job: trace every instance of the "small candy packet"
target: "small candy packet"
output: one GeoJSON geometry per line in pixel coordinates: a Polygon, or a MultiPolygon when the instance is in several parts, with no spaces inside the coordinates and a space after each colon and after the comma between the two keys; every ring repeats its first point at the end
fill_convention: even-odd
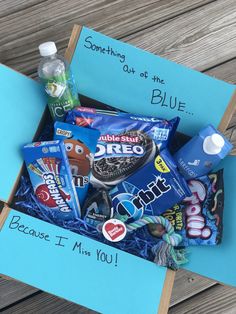
{"type": "Polygon", "coordinates": [[[175,205],[164,213],[162,215],[172,223],[176,233],[179,233],[183,238],[181,245],[185,246],[200,245],[216,245],[221,243],[223,227],[224,188],[223,185],[223,168],[217,172],[209,174],[198,178],[193,179],[188,182],[189,187],[192,192],[192,196],[186,198],[180,203],[175,205]]]}
{"type": "Polygon", "coordinates": [[[46,142],[37,142],[23,146],[23,153],[26,165],[35,194],[41,209],[46,211],[50,210],[54,218],[64,221],[65,220],[73,220],[80,217],[80,206],[73,181],[64,143],[59,141],[50,141],[46,142]]]}
{"type": "Polygon", "coordinates": [[[61,122],[55,122],[54,127],[54,140],[63,140],[65,144],[67,154],[74,182],[78,196],[81,208],[87,195],[94,155],[95,154],[97,142],[100,135],[100,132],[94,129],[90,129],[77,126],[61,122]]]}
{"type": "Polygon", "coordinates": [[[68,113],[66,120],[69,123],[96,129],[102,133],[99,138],[92,171],[91,183],[96,187],[105,187],[110,188],[123,180],[142,166],[153,159],[156,154],[162,149],[167,147],[176,129],[180,119],[177,117],[169,121],[153,117],[147,117],[139,115],[133,115],[119,112],[98,110],[82,107],[77,107],[68,113]]]}
{"type": "Polygon", "coordinates": [[[113,217],[113,209],[111,205],[111,201],[109,196],[107,190],[102,189],[98,189],[98,190],[93,191],[86,200],[82,209],[82,216],[85,222],[90,225],[95,227],[99,229],[99,230],[101,233],[101,228],[98,227],[103,225],[103,223],[113,217]]]}
{"type": "Polygon", "coordinates": [[[157,157],[146,165],[120,183],[109,192],[112,199],[112,205],[114,208],[115,216],[116,218],[129,223],[133,221],[138,220],[144,215],[155,216],[159,215],[175,204],[182,201],[186,197],[191,195],[191,192],[184,178],[179,173],[175,163],[167,149],[161,151],[157,157]]]}

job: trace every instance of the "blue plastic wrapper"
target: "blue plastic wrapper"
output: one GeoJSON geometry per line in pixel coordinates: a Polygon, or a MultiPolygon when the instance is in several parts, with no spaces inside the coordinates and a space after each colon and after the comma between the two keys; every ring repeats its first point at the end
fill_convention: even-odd
{"type": "Polygon", "coordinates": [[[112,200],[112,204],[117,219],[119,219],[128,223],[139,219],[144,215],[157,216],[161,214],[166,210],[175,204],[180,202],[185,198],[192,195],[184,178],[179,173],[175,163],[167,149],[161,151],[159,155],[153,160],[123,181],[110,191],[110,193],[112,200]]]}
{"type": "Polygon", "coordinates": [[[96,187],[105,187],[110,188],[123,180],[128,176],[133,173],[139,168],[152,160],[159,151],[167,147],[176,129],[180,119],[177,117],[169,121],[153,117],[147,117],[139,115],[134,115],[118,112],[105,111],[82,107],[77,107],[67,114],[66,122],[99,130],[102,134],[99,138],[92,171],[91,183],[96,187]]]}
{"type": "Polygon", "coordinates": [[[23,154],[26,165],[34,191],[35,196],[42,211],[46,212],[51,211],[53,216],[62,221],[75,219],[81,216],[79,203],[72,177],[64,143],[60,141],[51,141],[47,142],[37,142],[23,146],[23,154]]]}
{"type": "Polygon", "coordinates": [[[167,210],[163,215],[166,218],[171,222],[176,232],[182,236],[183,240],[181,245],[185,246],[200,245],[216,245],[221,243],[223,227],[224,188],[223,182],[223,168],[217,172],[188,181],[189,188],[193,192],[192,196],[185,199],[180,203],[167,210]]]}
{"type": "Polygon", "coordinates": [[[100,132],[94,129],[89,129],[61,122],[55,122],[54,127],[54,140],[63,140],[65,145],[67,154],[69,161],[74,183],[81,207],[83,206],[85,199],[87,195],[91,172],[94,155],[96,151],[96,147],[100,132]]]}

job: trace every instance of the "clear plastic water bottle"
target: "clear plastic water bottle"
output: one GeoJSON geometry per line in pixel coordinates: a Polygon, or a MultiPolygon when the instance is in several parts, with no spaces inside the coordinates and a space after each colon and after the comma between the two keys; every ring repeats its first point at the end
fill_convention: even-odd
{"type": "Polygon", "coordinates": [[[70,110],[76,106],[80,105],[78,95],[72,75],[70,71],[69,65],[65,59],[61,56],[57,54],[57,50],[56,46],[54,42],[45,42],[39,46],[39,50],[42,57],[38,67],[38,75],[45,87],[45,91],[47,92],[48,96],[48,104],[50,112],[54,120],[63,121],[65,116],[66,112],[70,110]]]}

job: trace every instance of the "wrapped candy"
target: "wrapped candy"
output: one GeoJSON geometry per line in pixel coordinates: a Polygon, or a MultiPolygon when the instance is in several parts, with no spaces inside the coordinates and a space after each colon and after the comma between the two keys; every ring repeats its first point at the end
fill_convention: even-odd
{"type": "Polygon", "coordinates": [[[215,245],[220,243],[222,238],[223,224],[224,191],[223,184],[223,168],[217,172],[188,181],[189,187],[192,193],[192,196],[186,198],[180,203],[167,210],[163,215],[166,218],[171,222],[176,232],[182,235],[183,239],[181,244],[185,246],[196,245],[215,245]]]}

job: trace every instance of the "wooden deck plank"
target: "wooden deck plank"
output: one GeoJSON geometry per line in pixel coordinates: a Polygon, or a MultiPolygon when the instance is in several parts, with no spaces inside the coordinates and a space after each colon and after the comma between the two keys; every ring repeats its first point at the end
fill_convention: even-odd
{"type": "Polygon", "coordinates": [[[204,293],[200,293],[193,297],[173,307],[169,310],[169,314],[228,314],[236,314],[236,289],[234,288],[225,287],[221,285],[217,285],[210,288],[206,291],[204,293]]]}
{"type": "Polygon", "coordinates": [[[184,270],[180,270],[176,272],[175,280],[170,304],[170,308],[177,304],[182,302],[195,295],[217,284],[216,283],[216,282],[207,278],[205,278],[199,275],[184,270]]]}
{"type": "Polygon", "coordinates": [[[28,8],[32,8],[33,6],[42,2],[44,2],[47,0],[16,0],[12,1],[0,1],[0,18],[8,16],[16,12],[18,12],[28,8]]]}
{"type": "Polygon", "coordinates": [[[205,6],[183,14],[167,22],[147,29],[125,38],[126,41],[143,49],[147,49],[152,52],[168,59],[195,69],[202,71],[224,62],[235,57],[236,35],[236,4],[235,0],[222,0],[205,5],[205,6]]]}
{"type": "Polygon", "coordinates": [[[211,2],[214,0],[170,0],[166,1],[148,0],[144,2],[141,0],[135,1],[135,6],[132,1],[123,0],[113,1],[92,0],[88,2],[87,0],[71,0],[69,1],[59,0],[53,2],[47,1],[21,11],[2,18],[0,24],[1,28],[0,49],[0,60],[7,65],[26,74],[30,74],[35,73],[39,60],[39,55],[36,47],[42,42],[51,39],[56,42],[60,52],[63,53],[67,45],[72,29],[74,23],[78,23],[92,27],[116,38],[122,38],[132,33],[175,17],[182,13],[211,2]]]}
{"type": "MultiPolygon", "coordinates": [[[[97,312],[59,298],[46,293],[41,293],[36,295],[17,304],[16,304],[9,308],[1,311],[1,313],[8,314],[22,314],[29,313],[36,314],[34,313],[41,314],[49,313],[66,314],[77,314],[75,313],[82,314],[99,314],[97,312]]],[[[91,295],[92,298],[94,292],[91,295]]]]}
{"type": "Polygon", "coordinates": [[[0,310],[18,301],[35,293],[39,290],[37,289],[29,286],[22,283],[11,280],[7,280],[0,278],[0,310]]]}
{"type": "MultiPolygon", "coordinates": [[[[223,80],[229,83],[236,84],[236,70],[235,72],[236,66],[236,58],[233,59],[229,61],[212,68],[204,72],[206,73],[206,74],[221,80],[223,80]]],[[[236,31],[235,32],[236,34],[236,31]]]]}

